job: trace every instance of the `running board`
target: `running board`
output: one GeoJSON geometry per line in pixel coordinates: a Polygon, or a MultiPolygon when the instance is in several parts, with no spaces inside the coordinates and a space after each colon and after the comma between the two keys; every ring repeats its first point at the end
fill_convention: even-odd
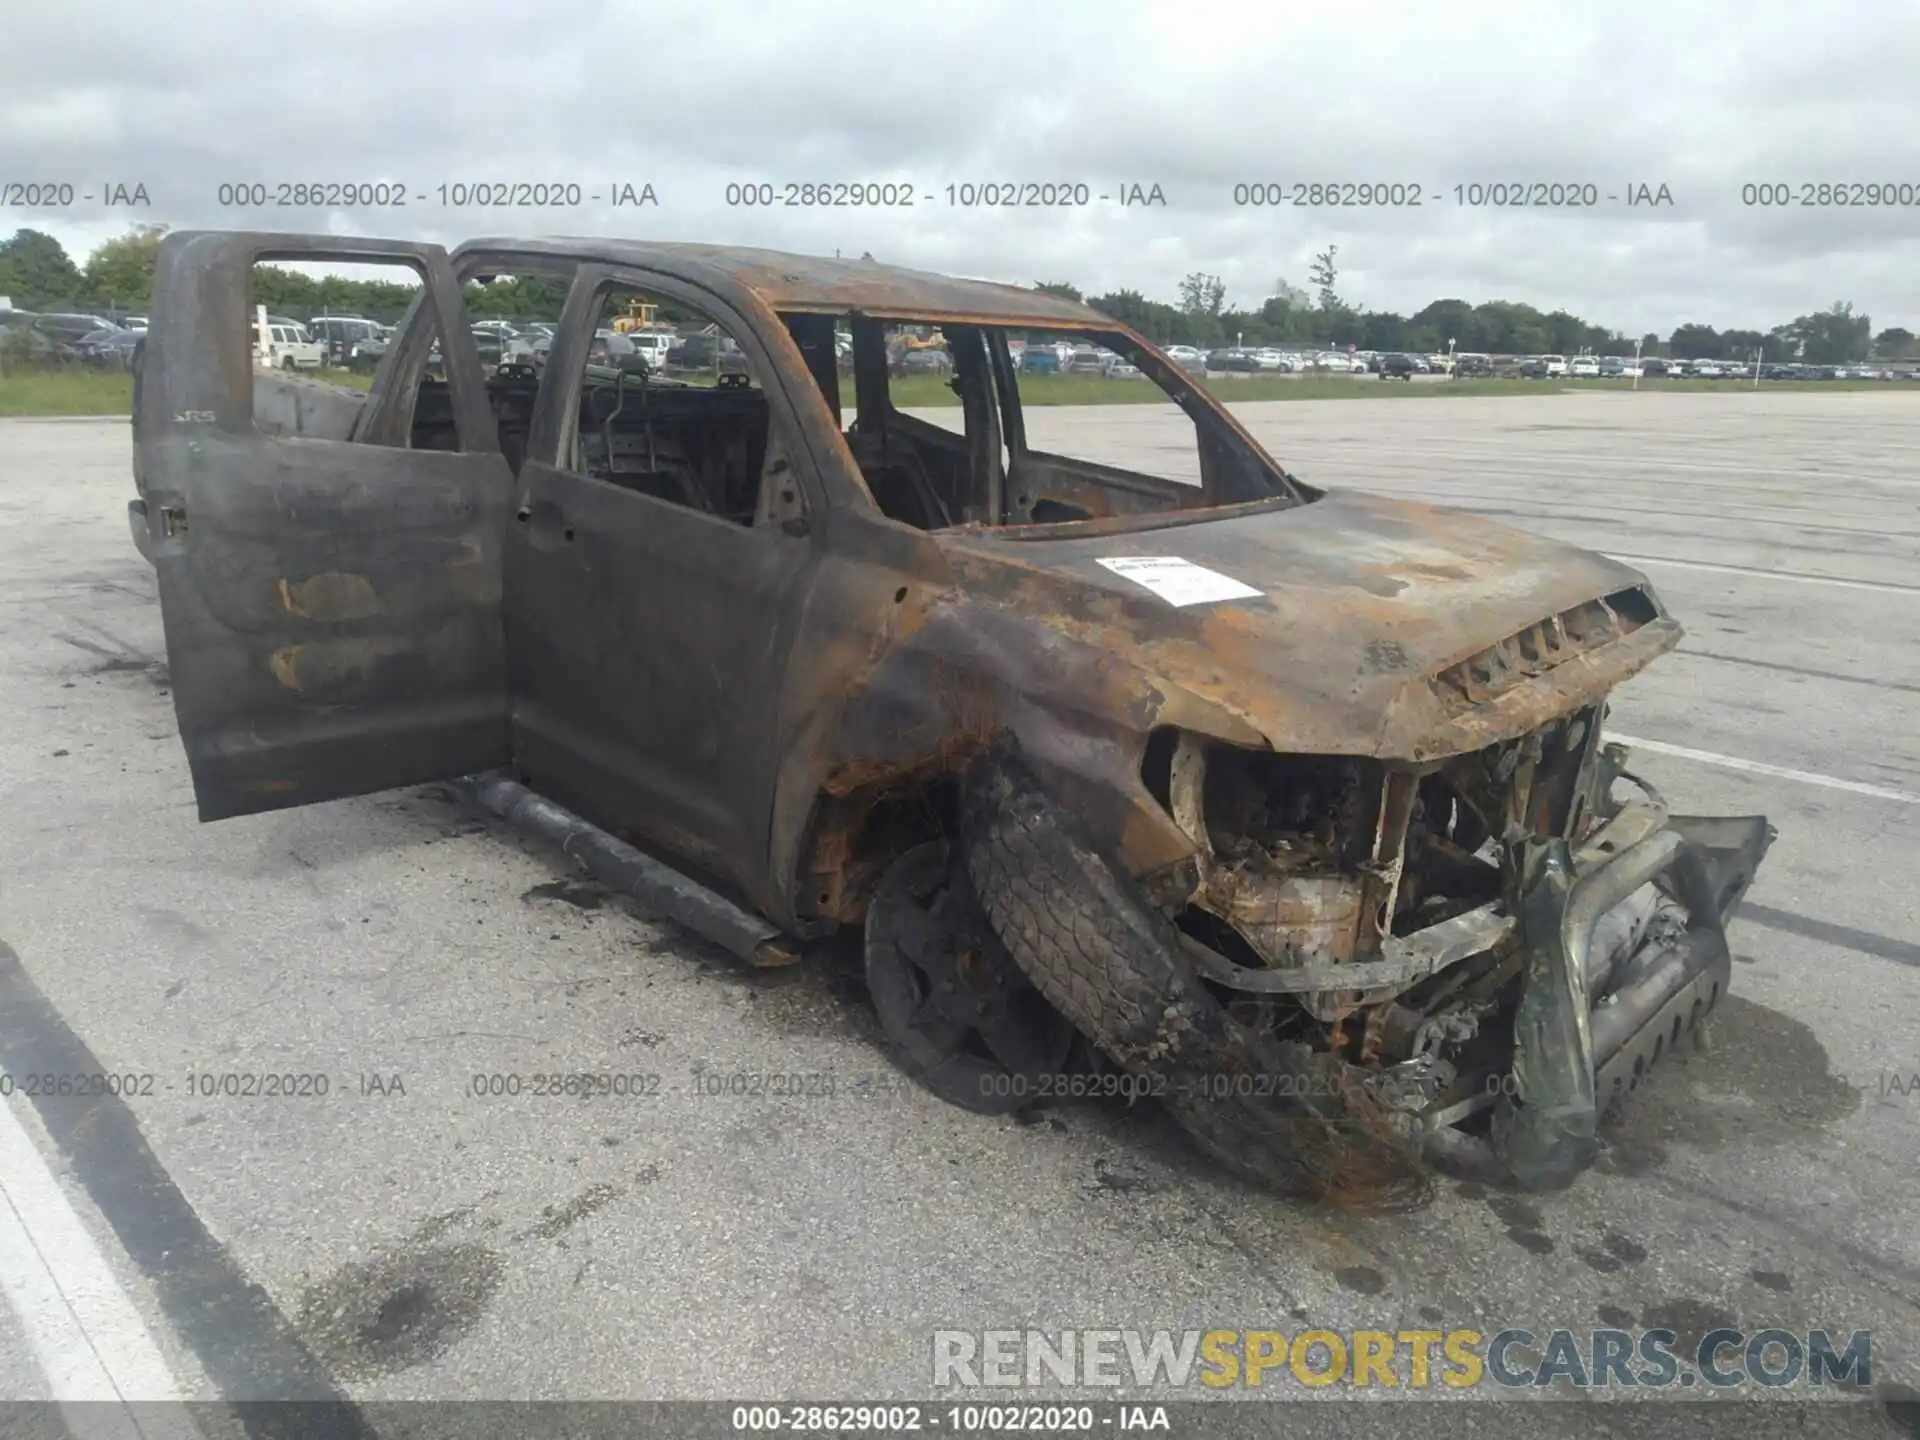
{"type": "Polygon", "coordinates": [[[556,846],[602,884],[629,897],[649,911],[676,922],[719,945],[756,968],[778,968],[796,963],[802,957],[793,940],[774,925],[532,790],[500,771],[461,777],[456,788],[485,811],[556,846]]]}

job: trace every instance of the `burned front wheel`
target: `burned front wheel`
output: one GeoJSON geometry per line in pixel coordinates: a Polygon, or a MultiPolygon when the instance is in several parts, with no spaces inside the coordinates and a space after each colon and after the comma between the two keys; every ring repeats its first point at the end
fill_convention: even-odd
{"type": "Polygon", "coordinates": [[[1005,1114],[1030,1103],[1046,1089],[1045,1080],[1065,1070],[1075,1037],[1072,1026],[1029,982],[985,921],[966,873],[945,842],[934,841],[905,852],[884,875],[868,907],[864,943],[868,987],[891,1053],[905,1072],[942,1100],[978,1113],[1005,1114]]]}
{"type": "Polygon", "coordinates": [[[967,867],[982,909],[1021,969],[1040,990],[1125,1071],[1148,1078],[1174,1117],[1209,1156],[1242,1175],[1298,1193],[1359,1205],[1395,1206],[1423,1200],[1428,1185],[1403,1132],[1365,1090],[1352,1066],[1304,1044],[1254,1032],[1234,1018],[1194,970],[1172,922],[1153,908],[1127,877],[1112,867],[1071,814],[1053,803],[1016,753],[983,755],[969,775],[962,815],[967,867]]]}

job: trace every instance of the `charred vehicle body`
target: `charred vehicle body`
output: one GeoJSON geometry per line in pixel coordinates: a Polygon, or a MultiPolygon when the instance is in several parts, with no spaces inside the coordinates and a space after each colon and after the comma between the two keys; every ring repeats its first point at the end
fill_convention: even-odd
{"type": "Polygon", "coordinates": [[[157,570],[178,717],[203,820],[460,777],[481,802],[553,836],[602,875],[757,964],[789,963],[806,940],[862,926],[870,992],[897,1060],[939,1096],[976,1110],[1012,1109],[1083,1058],[1162,1100],[1206,1151],[1236,1169],[1308,1194],[1355,1200],[1416,1196],[1436,1167],[1536,1189],[1565,1185],[1595,1156],[1598,1118],[1702,1025],[1730,978],[1724,927],[1773,837],[1765,819],[1674,816],[1603,735],[1608,694],[1682,636],[1642,575],[1604,557],[1454,511],[1313,487],[1283,470],[1193,378],[1123,325],[1049,294],[874,265],[726,248],[594,240],[481,240],[462,247],[202,231],[164,240],[136,418],[134,539],[157,570]],[[409,266],[420,293],[364,396],[251,369],[245,339],[252,265],[274,259],[409,266]],[[1038,447],[1015,356],[1022,337],[1104,346],[1138,367],[1193,426],[1168,476],[1038,447]],[[485,371],[469,343],[462,287],[508,272],[558,284],[569,298],[546,366],[485,371]],[[594,330],[638,297],[735,340],[745,365],[684,378],[593,364],[594,330]],[[940,423],[891,403],[889,343],[929,326],[943,337],[958,401],[940,423]]]}

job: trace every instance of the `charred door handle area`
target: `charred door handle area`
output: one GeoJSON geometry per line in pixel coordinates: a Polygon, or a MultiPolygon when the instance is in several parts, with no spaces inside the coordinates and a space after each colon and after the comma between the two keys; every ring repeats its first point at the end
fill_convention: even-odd
{"type": "Polygon", "coordinates": [[[545,501],[517,510],[516,519],[528,533],[530,543],[538,550],[551,551],[572,543],[576,538],[576,532],[557,505],[545,501]]]}

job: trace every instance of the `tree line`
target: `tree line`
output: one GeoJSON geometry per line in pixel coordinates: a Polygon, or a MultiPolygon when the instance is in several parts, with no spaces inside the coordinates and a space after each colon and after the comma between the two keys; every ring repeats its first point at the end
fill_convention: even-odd
{"type": "MultiPolygon", "coordinates": [[[[1315,256],[1307,289],[1278,278],[1271,294],[1255,304],[1229,303],[1227,288],[1217,276],[1195,271],[1178,282],[1173,302],[1154,300],[1131,288],[1091,296],[1067,281],[1042,282],[1035,289],[1089,305],[1164,344],[1360,348],[1365,350],[1507,354],[1631,354],[1636,339],[1561,310],[1545,311],[1521,302],[1438,299],[1409,316],[1352,304],[1340,296],[1336,246],[1315,256]]],[[[163,227],[141,226],[98,247],[78,265],[50,235],[24,228],[0,243],[0,293],[24,310],[141,310],[147,306],[163,227]]],[[[1915,356],[1915,335],[1899,327],[1873,333],[1869,317],[1840,302],[1764,331],[1683,323],[1664,338],[1652,332],[1638,338],[1642,354],[1677,359],[1751,359],[1832,364],[1915,356]]],[[[389,324],[398,319],[417,292],[410,284],[303,274],[269,264],[255,267],[255,300],[273,311],[302,318],[321,313],[357,314],[389,324]]],[[[468,287],[469,308],[478,317],[553,319],[559,312],[564,287],[541,277],[516,277],[468,287]]]]}

